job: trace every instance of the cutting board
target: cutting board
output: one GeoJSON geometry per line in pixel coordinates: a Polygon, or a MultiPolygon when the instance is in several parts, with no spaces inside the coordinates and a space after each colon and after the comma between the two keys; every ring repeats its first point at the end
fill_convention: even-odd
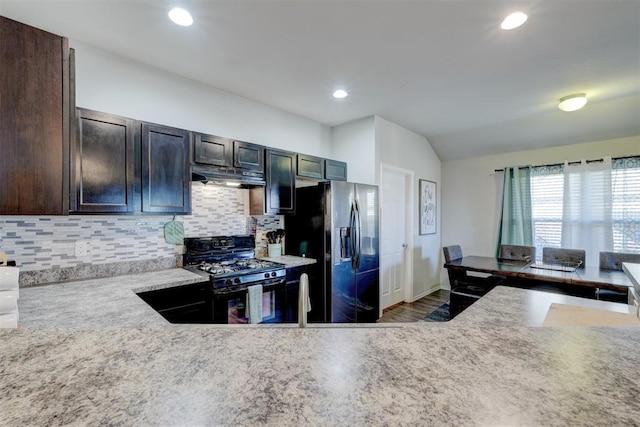
{"type": "Polygon", "coordinates": [[[581,327],[586,326],[640,326],[640,319],[633,315],[610,311],[556,303],[552,303],[543,322],[543,326],[577,326],[581,327]]]}

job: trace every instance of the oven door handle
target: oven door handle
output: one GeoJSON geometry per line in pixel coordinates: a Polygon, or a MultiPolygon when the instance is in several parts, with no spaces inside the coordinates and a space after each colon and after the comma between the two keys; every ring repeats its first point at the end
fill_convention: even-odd
{"type": "MultiPolygon", "coordinates": [[[[218,295],[222,295],[227,296],[227,295],[247,293],[250,285],[233,287],[225,288],[214,288],[212,292],[214,296],[218,295]]],[[[268,291],[277,289],[279,287],[284,287],[286,283],[285,277],[272,282],[262,283],[263,291],[268,291]]]]}
{"type": "Polygon", "coordinates": [[[263,291],[268,291],[273,290],[279,287],[283,287],[286,285],[286,281],[284,278],[281,280],[276,281],[278,282],[273,283],[263,284],[263,291]]]}

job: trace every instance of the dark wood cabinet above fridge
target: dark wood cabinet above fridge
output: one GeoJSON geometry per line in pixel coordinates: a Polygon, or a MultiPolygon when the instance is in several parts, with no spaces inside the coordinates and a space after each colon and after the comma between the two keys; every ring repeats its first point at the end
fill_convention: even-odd
{"type": "Polygon", "coordinates": [[[304,178],[308,178],[316,180],[334,180],[347,181],[347,163],[304,154],[298,154],[297,156],[296,173],[298,177],[304,178]]]}

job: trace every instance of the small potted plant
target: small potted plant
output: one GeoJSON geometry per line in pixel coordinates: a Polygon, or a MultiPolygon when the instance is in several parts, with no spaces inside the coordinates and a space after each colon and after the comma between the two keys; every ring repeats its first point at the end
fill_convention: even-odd
{"type": "Polygon", "coordinates": [[[278,229],[275,231],[270,231],[266,233],[266,239],[268,243],[267,247],[268,249],[268,257],[280,257],[282,253],[282,242],[285,235],[285,229],[278,229]]]}

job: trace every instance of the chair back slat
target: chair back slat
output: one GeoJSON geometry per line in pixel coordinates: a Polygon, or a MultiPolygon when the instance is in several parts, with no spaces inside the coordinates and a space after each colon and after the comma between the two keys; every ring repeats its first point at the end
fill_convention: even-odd
{"type": "Polygon", "coordinates": [[[443,247],[443,251],[445,259],[445,262],[448,263],[454,260],[460,259],[463,258],[461,247],[458,245],[453,245],[449,246],[443,247]]]}
{"type": "Polygon", "coordinates": [[[500,248],[499,258],[507,260],[514,260],[531,261],[535,260],[536,248],[532,246],[508,245],[501,245],[500,248]]]}
{"type": "Polygon", "coordinates": [[[622,270],[622,263],[625,262],[636,263],[640,263],[640,254],[625,253],[605,252],[599,252],[599,268],[602,270],[622,270]]]}
{"type": "Polygon", "coordinates": [[[545,247],[543,249],[543,263],[549,264],[566,265],[579,265],[583,267],[585,264],[586,254],[585,250],[575,249],[555,248],[545,247]]]}

